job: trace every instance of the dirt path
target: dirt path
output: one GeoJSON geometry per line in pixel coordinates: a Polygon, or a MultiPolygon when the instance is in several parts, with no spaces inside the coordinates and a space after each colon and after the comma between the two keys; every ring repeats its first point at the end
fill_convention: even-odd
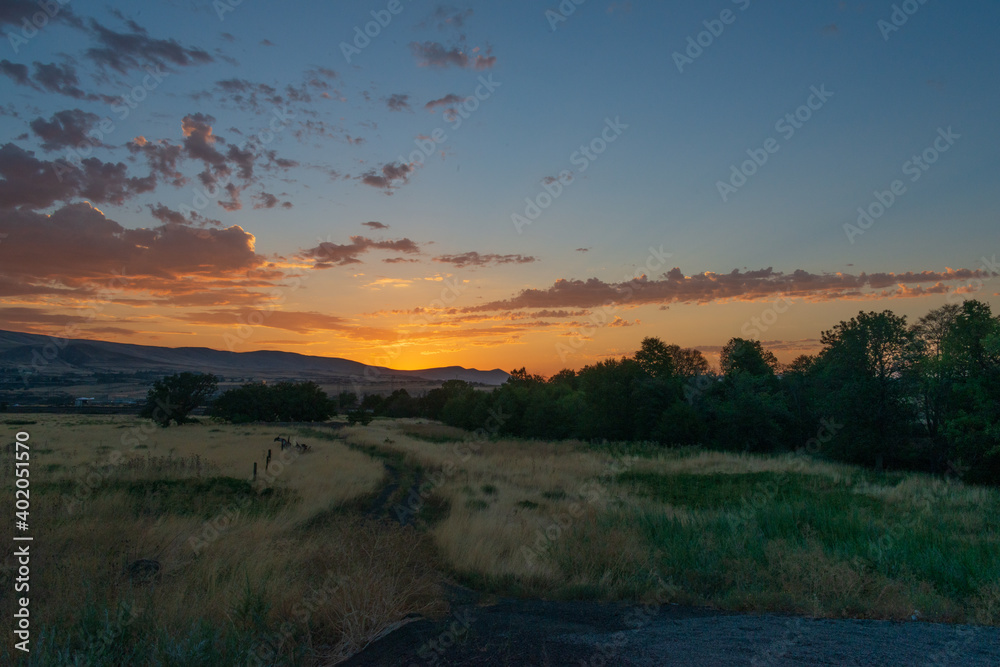
{"type": "Polygon", "coordinates": [[[748,615],[670,605],[655,609],[615,604],[502,599],[486,606],[472,601],[474,594],[467,594],[452,605],[452,616],[440,621],[421,620],[405,625],[344,664],[351,666],[558,666],[727,666],[846,665],[855,666],[1000,667],[1000,628],[886,621],[813,619],[775,615],[748,615]]]}
{"type": "Polygon", "coordinates": [[[405,526],[411,521],[414,515],[412,512],[398,511],[399,506],[406,506],[407,500],[411,494],[417,492],[423,480],[423,472],[415,468],[401,468],[397,463],[386,461],[384,464],[387,476],[387,481],[373,502],[367,513],[368,518],[379,519],[390,518],[405,526]]]}

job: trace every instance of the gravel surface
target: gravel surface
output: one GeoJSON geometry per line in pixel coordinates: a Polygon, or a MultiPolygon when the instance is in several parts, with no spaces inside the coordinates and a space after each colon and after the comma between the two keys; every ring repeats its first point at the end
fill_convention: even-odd
{"type": "Polygon", "coordinates": [[[643,666],[685,665],[696,666],[736,665],[769,666],[802,665],[1000,667],[1000,628],[889,621],[813,619],[769,614],[749,615],[671,605],[655,608],[598,603],[500,599],[491,604],[455,600],[450,618],[434,621],[424,619],[405,624],[348,661],[345,665],[410,666],[504,665],[643,666]]]}

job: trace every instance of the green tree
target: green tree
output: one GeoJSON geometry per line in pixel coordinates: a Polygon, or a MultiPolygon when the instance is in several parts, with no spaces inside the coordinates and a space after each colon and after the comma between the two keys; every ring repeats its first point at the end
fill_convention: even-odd
{"type": "Polygon", "coordinates": [[[760,341],[751,339],[749,340],[736,337],[727,342],[720,355],[720,367],[722,374],[728,377],[738,373],[745,373],[756,376],[765,377],[773,376],[779,368],[779,364],[774,354],[764,348],[760,341]]]}
{"type": "Polygon", "coordinates": [[[846,425],[833,440],[829,451],[836,457],[853,462],[878,465],[891,461],[899,465],[916,416],[907,391],[907,382],[919,357],[919,348],[912,330],[907,327],[906,318],[887,311],[863,313],[822,333],[821,340],[824,346],[819,358],[825,391],[824,410],[839,423],[846,425]]]}
{"type": "Polygon", "coordinates": [[[674,374],[674,356],[671,347],[658,338],[652,337],[646,337],[641,342],[640,350],[635,353],[634,359],[641,369],[653,378],[668,377],[674,374]]]}
{"type": "Polygon", "coordinates": [[[173,421],[179,425],[188,421],[189,414],[216,391],[218,384],[218,378],[210,374],[186,372],[159,379],[148,392],[145,405],[140,412],[140,417],[152,419],[161,426],[166,427],[173,421]]]}

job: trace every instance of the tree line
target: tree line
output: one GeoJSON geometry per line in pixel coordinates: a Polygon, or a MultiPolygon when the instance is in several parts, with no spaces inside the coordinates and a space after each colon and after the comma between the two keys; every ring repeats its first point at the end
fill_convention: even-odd
{"type": "MultiPolygon", "coordinates": [[[[970,482],[1000,484],[1000,320],[983,301],[971,300],[938,308],[911,324],[891,311],[864,312],[821,333],[822,350],[783,365],[759,341],[734,337],[722,348],[719,371],[712,370],[701,352],[648,337],[634,355],[604,360],[577,370],[565,369],[547,378],[517,369],[501,387],[486,392],[456,379],[417,397],[400,388],[389,395],[342,393],[333,400],[313,383],[250,384],[225,392],[212,403],[210,415],[231,421],[322,421],[342,410],[352,423],[367,423],[373,416],[430,418],[474,431],[488,424],[494,435],[530,438],[657,442],[663,446],[697,445],[726,451],[767,452],[805,451],[834,460],[869,466],[955,473],[970,482]]],[[[146,415],[151,417],[166,395],[161,381],[150,392],[146,415]]],[[[204,386],[189,377],[187,382],[205,398],[204,386]]]]}

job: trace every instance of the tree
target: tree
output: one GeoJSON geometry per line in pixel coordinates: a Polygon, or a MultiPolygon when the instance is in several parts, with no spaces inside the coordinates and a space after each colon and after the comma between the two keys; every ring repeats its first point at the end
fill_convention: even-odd
{"type": "Polygon", "coordinates": [[[346,411],[355,407],[356,407],[358,400],[357,393],[346,391],[342,391],[337,398],[340,411],[346,411]]]}
{"type": "Polygon", "coordinates": [[[914,332],[906,326],[906,318],[888,311],[861,313],[847,322],[841,322],[831,330],[822,333],[821,341],[824,347],[818,360],[826,387],[825,409],[837,422],[846,425],[831,442],[834,456],[853,462],[880,465],[888,459],[898,464],[912,424],[916,419],[912,402],[908,400],[907,382],[920,355],[914,332]]]}
{"type": "Polygon", "coordinates": [[[188,415],[217,390],[218,378],[210,374],[184,372],[158,380],[148,392],[145,406],[140,412],[140,417],[152,419],[161,426],[166,427],[173,421],[179,425],[188,421],[188,415]]]}
{"type": "Polygon", "coordinates": [[[212,416],[236,423],[257,422],[303,422],[324,421],[336,413],[336,403],[314,382],[295,383],[291,382],[281,382],[274,385],[267,385],[263,383],[248,383],[239,388],[230,389],[214,401],[212,407],[212,416]]]}
{"type": "Polygon", "coordinates": [[[698,376],[707,374],[709,371],[709,365],[707,361],[699,350],[691,348],[681,348],[675,345],[671,345],[670,348],[676,374],[683,378],[689,379],[698,376]]]}
{"type": "Polygon", "coordinates": [[[674,372],[674,361],[671,348],[658,338],[652,337],[646,337],[641,342],[640,350],[635,353],[634,359],[642,370],[654,378],[671,376],[674,372]]]}
{"type": "Polygon", "coordinates": [[[720,366],[722,374],[729,377],[737,373],[745,373],[756,376],[765,377],[773,376],[779,367],[779,363],[773,353],[763,348],[761,342],[757,340],[749,340],[737,337],[731,339],[723,348],[720,358],[720,366]]]}

